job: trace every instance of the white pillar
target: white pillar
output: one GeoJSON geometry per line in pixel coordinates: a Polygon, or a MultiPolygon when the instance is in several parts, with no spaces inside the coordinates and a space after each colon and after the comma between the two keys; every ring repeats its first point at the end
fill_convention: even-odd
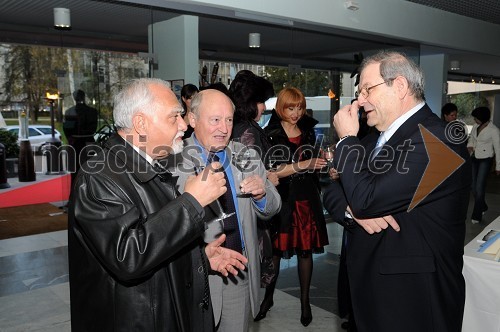
{"type": "Polygon", "coordinates": [[[425,82],[425,87],[424,91],[426,100],[427,103],[434,113],[441,117],[441,108],[446,101],[447,87],[447,76],[448,56],[445,54],[437,54],[433,55],[420,55],[420,66],[423,70],[425,82]]]}
{"type": "Polygon", "coordinates": [[[166,21],[156,23],[149,27],[149,52],[156,54],[157,64],[153,72],[153,77],[161,78],[167,80],[184,80],[184,84],[190,83],[198,85],[199,78],[199,57],[198,16],[182,15],[166,21]]]}
{"type": "Polygon", "coordinates": [[[494,100],[493,107],[491,110],[492,115],[491,118],[492,122],[498,127],[500,128],[500,94],[498,94],[494,96],[494,100]]]}

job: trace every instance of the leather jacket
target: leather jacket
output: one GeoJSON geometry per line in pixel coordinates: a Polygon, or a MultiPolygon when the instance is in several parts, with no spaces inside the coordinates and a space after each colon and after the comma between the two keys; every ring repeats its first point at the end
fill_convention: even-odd
{"type": "Polygon", "coordinates": [[[170,175],[159,176],[148,162],[119,136],[115,135],[110,138],[98,154],[85,163],[79,173],[70,199],[68,241],[72,331],[213,331],[213,316],[211,306],[202,308],[203,288],[206,276],[201,266],[203,258],[207,262],[201,238],[205,229],[203,209],[192,195],[186,193],[179,195],[170,175]]]}

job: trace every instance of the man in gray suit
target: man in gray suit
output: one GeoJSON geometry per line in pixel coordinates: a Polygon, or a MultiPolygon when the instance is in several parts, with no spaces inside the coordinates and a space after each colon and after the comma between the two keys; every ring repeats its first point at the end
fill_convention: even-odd
{"type": "Polygon", "coordinates": [[[260,265],[257,231],[257,218],[269,219],[278,212],[281,206],[281,199],[274,186],[266,178],[266,170],[256,151],[236,142],[230,141],[233,124],[234,105],[227,96],[216,90],[208,89],[197,94],[192,100],[192,111],[189,115],[189,123],[194,129],[194,134],[184,141],[185,147],[173,175],[179,177],[177,184],[182,193],[186,178],[212,161],[219,161],[222,165],[228,185],[226,194],[219,199],[220,206],[212,204],[206,209],[211,209],[215,216],[208,222],[204,237],[205,242],[210,242],[222,234],[226,234],[226,246],[242,253],[248,258],[247,268],[234,277],[225,277],[217,273],[209,276],[210,290],[215,320],[218,331],[247,332],[251,312],[254,318],[259,309],[260,265]],[[228,213],[236,212],[232,216],[223,219],[217,218],[221,213],[221,209],[228,213]],[[243,156],[247,163],[243,167],[234,160],[243,156]]]}

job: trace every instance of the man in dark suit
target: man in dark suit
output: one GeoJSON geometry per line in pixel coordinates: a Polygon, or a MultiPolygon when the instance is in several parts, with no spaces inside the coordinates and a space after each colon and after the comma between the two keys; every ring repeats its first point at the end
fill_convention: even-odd
{"type": "Polygon", "coordinates": [[[69,164],[73,185],[77,173],[80,168],[81,164],[85,162],[86,158],[86,153],[81,153],[87,144],[95,143],[94,137],[98,124],[98,111],[85,103],[85,92],[79,89],[72,94],[75,101],[76,105],[69,108],[65,111],[63,126],[63,130],[65,134],[69,145],[74,149],[68,151],[70,159],[69,164]]]}
{"type": "MultiPolygon", "coordinates": [[[[225,276],[232,272],[235,276],[248,260],[240,253],[221,246],[226,238],[225,234],[205,245],[202,238],[206,226],[203,209],[226,191],[224,176],[208,168],[201,174],[187,178],[183,195],[178,192],[171,174],[163,170],[158,162],[168,156],[182,151],[182,137],[187,126],[181,116],[182,108],[167,83],[159,79],[140,79],[133,81],[115,96],[113,113],[118,132],[106,141],[104,148],[83,164],[74,185],[69,207],[68,249],[72,331],[213,331],[215,328],[208,284],[209,268],[225,276]]],[[[220,163],[211,163],[211,169],[220,167],[220,163]]]]}
{"type": "Polygon", "coordinates": [[[447,136],[444,123],[425,104],[422,72],[415,63],[402,54],[394,52],[381,52],[364,60],[361,66],[358,100],[338,111],[334,119],[334,125],[341,140],[337,146],[334,162],[335,168],[339,171],[341,187],[335,182],[324,200],[326,208],[345,206],[360,226],[348,231],[347,264],[355,320],[359,331],[455,331],[460,332],[465,298],[465,284],[461,273],[466,217],[470,185],[470,163],[464,146],[447,136]],[[438,163],[430,165],[428,154],[430,148],[450,153],[460,161],[454,169],[450,170],[438,163]],[[356,136],[359,128],[358,107],[365,107],[368,125],[376,127],[382,134],[365,137],[362,144],[356,136]],[[443,180],[432,186],[428,180],[429,174],[443,180]],[[424,133],[431,132],[439,142],[430,143],[424,133]]]}

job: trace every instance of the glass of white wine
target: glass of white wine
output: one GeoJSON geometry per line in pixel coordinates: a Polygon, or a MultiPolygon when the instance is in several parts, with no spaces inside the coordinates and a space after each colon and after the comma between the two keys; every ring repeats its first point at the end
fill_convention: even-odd
{"type": "Polygon", "coordinates": [[[335,145],[328,145],[322,149],[322,155],[323,157],[327,162],[328,169],[333,167],[333,162],[335,151],[335,145]]]}
{"type": "MultiPolygon", "coordinates": [[[[235,214],[235,212],[227,213],[226,213],[221,204],[218,198],[211,204],[214,204],[216,209],[217,217],[216,221],[219,221],[222,226],[224,226],[224,220],[231,216],[235,214]]],[[[197,175],[203,172],[206,167],[207,166],[201,165],[199,166],[195,166],[195,174],[197,175]]],[[[215,172],[224,171],[221,169],[217,169],[219,170],[214,170],[215,172]]]]}
{"type": "MultiPolygon", "coordinates": [[[[249,172],[249,167],[251,164],[251,157],[249,149],[245,149],[237,153],[232,153],[232,162],[237,168],[240,172],[239,176],[240,184],[244,180],[247,172],[249,172]]],[[[236,197],[243,197],[247,198],[252,196],[252,193],[247,193],[241,190],[241,185],[237,187],[236,197]]]]}

